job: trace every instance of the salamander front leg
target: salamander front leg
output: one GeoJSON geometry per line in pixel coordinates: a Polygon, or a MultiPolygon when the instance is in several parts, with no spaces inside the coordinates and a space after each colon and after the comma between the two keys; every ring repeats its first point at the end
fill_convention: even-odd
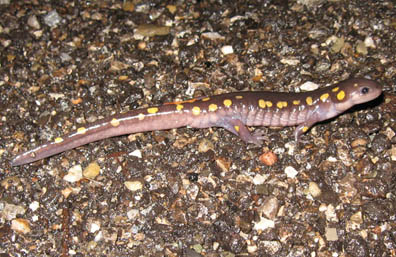
{"type": "Polygon", "coordinates": [[[235,120],[230,120],[225,124],[221,127],[223,127],[234,134],[240,137],[243,141],[247,143],[251,143],[255,144],[259,146],[263,143],[264,135],[259,133],[253,134],[249,131],[247,127],[239,120],[237,119],[233,119],[235,120]]]}

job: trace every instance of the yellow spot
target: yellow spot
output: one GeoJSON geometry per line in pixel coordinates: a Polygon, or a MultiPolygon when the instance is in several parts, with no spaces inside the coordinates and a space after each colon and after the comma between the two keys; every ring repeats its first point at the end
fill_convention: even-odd
{"type": "Polygon", "coordinates": [[[329,94],[327,93],[325,93],[321,95],[320,98],[324,103],[329,97],[329,94]]]}
{"type": "Polygon", "coordinates": [[[210,104],[208,109],[210,110],[208,111],[212,111],[212,112],[217,110],[218,108],[219,107],[215,104],[210,104]]]}
{"type": "Polygon", "coordinates": [[[312,105],[313,102],[312,97],[308,97],[306,98],[306,102],[308,105],[312,105]]]}
{"type": "Polygon", "coordinates": [[[278,103],[277,101],[277,106],[280,110],[283,106],[283,105],[281,101],[280,101],[278,103]]]}
{"type": "Polygon", "coordinates": [[[309,128],[310,127],[304,126],[302,129],[303,132],[305,133],[309,128]]]}
{"type": "Polygon", "coordinates": [[[342,100],[345,98],[345,93],[342,89],[337,95],[337,99],[341,101],[342,100]]]}
{"type": "Polygon", "coordinates": [[[339,87],[336,87],[332,89],[332,92],[337,92],[339,89],[339,87]]]}
{"type": "Polygon", "coordinates": [[[273,103],[270,101],[266,101],[266,106],[270,108],[271,107],[273,106],[273,103]]]}
{"type": "Polygon", "coordinates": [[[239,95],[235,96],[236,99],[243,99],[243,96],[239,95]]]}
{"type": "Polygon", "coordinates": [[[358,87],[358,83],[354,83],[353,87],[354,85],[354,87],[358,87]]]}
{"type": "Polygon", "coordinates": [[[199,115],[201,111],[199,107],[198,106],[194,106],[192,109],[193,116],[194,115],[199,115]]]}
{"type": "Polygon", "coordinates": [[[240,127],[238,126],[234,126],[235,129],[238,133],[240,129],[240,127]]]}
{"type": "Polygon", "coordinates": [[[150,107],[152,108],[148,108],[147,111],[149,114],[154,114],[158,112],[158,108],[156,107],[150,107]]]}
{"type": "Polygon", "coordinates": [[[181,111],[184,107],[183,105],[179,104],[178,105],[177,103],[176,108],[177,111],[181,111]]]}
{"type": "Polygon", "coordinates": [[[111,123],[112,126],[116,127],[120,125],[120,123],[118,119],[114,118],[113,118],[110,123],[111,123]]]}
{"type": "Polygon", "coordinates": [[[56,143],[60,143],[63,142],[63,138],[59,137],[55,138],[54,142],[56,143]]]}
{"type": "Polygon", "coordinates": [[[202,101],[206,101],[210,100],[210,97],[205,97],[207,98],[203,98],[202,101]]]}
{"type": "Polygon", "coordinates": [[[259,99],[258,103],[260,108],[265,108],[266,107],[266,103],[263,99],[259,99]]]}
{"type": "Polygon", "coordinates": [[[277,107],[280,109],[284,108],[282,107],[287,107],[287,102],[285,101],[280,101],[278,102],[277,103],[277,107]]]}
{"type": "Polygon", "coordinates": [[[77,129],[77,134],[85,134],[87,130],[86,129],[85,127],[81,127],[77,129]]]}
{"type": "Polygon", "coordinates": [[[226,107],[230,107],[232,105],[232,101],[229,99],[225,99],[224,102],[223,102],[226,107]]]}
{"type": "Polygon", "coordinates": [[[299,105],[300,104],[300,100],[293,100],[293,104],[295,105],[299,105]]]}
{"type": "Polygon", "coordinates": [[[145,117],[146,116],[142,113],[139,113],[138,116],[138,120],[143,120],[145,117]]]}

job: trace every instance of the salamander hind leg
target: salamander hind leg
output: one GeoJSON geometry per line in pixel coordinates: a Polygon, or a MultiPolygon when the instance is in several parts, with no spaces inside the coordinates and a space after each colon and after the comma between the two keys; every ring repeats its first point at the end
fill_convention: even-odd
{"type": "Polygon", "coordinates": [[[298,145],[299,142],[306,143],[306,142],[301,140],[300,138],[302,134],[306,132],[313,126],[315,122],[308,122],[306,123],[300,124],[300,125],[296,127],[294,135],[295,137],[295,141],[298,145]]]}
{"type": "Polygon", "coordinates": [[[232,133],[240,137],[244,142],[248,143],[252,143],[258,146],[262,145],[262,144],[264,137],[263,133],[256,133],[252,134],[248,129],[240,120],[236,119],[231,119],[233,120],[229,120],[224,124],[222,124],[222,127],[226,129],[232,133]]]}

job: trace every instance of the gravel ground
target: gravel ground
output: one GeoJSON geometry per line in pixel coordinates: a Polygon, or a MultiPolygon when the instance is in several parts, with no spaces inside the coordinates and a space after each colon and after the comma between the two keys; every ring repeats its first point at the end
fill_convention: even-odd
{"type": "Polygon", "coordinates": [[[328,1],[322,0],[298,1],[138,1],[20,1],[0,0],[0,129],[0,256],[324,256],[396,256],[396,179],[396,7],[394,1],[328,1]],[[121,111],[195,97],[242,90],[299,91],[317,86],[322,87],[350,77],[367,77],[378,81],[384,86],[384,95],[375,101],[358,107],[337,118],[317,125],[301,138],[306,142],[297,149],[292,142],[294,128],[262,128],[269,137],[262,147],[244,144],[240,139],[221,128],[201,129],[180,128],[176,130],[142,133],[103,140],[27,165],[11,167],[9,161],[15,155],[74,129],[78,126],[121,111]]]}

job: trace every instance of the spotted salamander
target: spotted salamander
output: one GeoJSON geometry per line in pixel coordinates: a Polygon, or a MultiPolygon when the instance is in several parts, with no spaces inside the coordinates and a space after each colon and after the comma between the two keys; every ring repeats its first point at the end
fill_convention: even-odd
{"type": "Polygon", "coordinates": [[[264,135],[259,133],[251,133],[246,126],[271,126],[278,127],[298,125],[294,134],[296,142],[300,135],[305,132],[316,123],[336,116],[357,104],[367,102],[378,97],[382,91],[381,85],[374,81],[366,79],[349,79],[331,86],[308,92],[298,93],[263,92],[236,92],[166,104],[161,106],[137,109],[124,113],[117,114],[97,121],[88,125],[79,127],[74,131],[16,156],[10,163],[14,166],[30,163],[91,142],[115,136],[147,131],[171,129],[187,126],[195,128],[222,127],[241,138],[245,142],[259,145],[263,139],[264,135]]]}

